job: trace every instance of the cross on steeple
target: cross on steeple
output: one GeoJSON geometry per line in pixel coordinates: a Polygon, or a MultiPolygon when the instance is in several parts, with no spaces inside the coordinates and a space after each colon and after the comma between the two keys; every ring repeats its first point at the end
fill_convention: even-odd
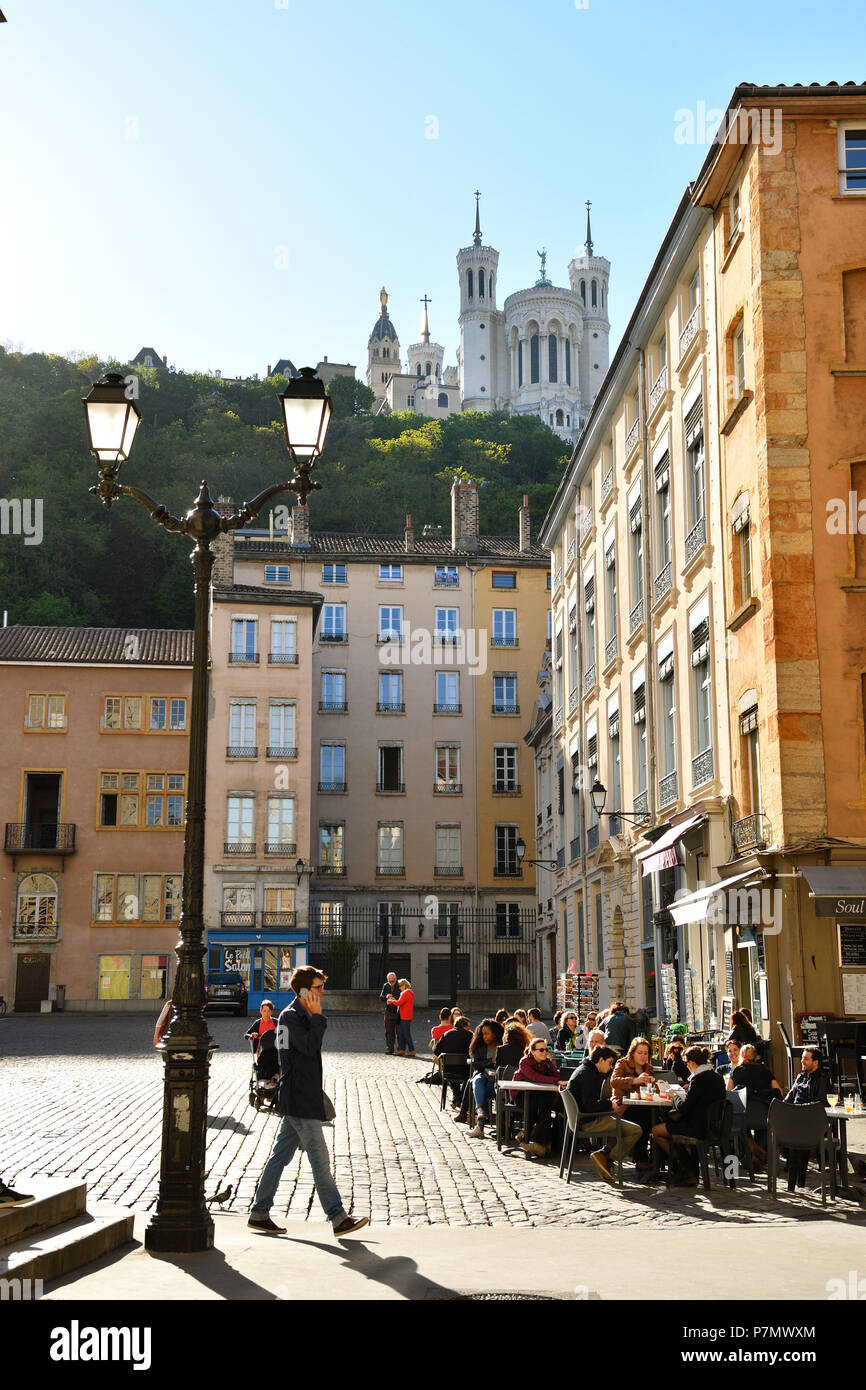
{"type": "Polygon", "coordinates": [[[593,252],[593,246],[591,234],[590,213],[591,203],[588,199],[586,203],[587,213],[586,235],[585,248],[588,256],[592,256],[593,252]]]}
{"type": "Polygon", "coordinates": [[[426,344],[430,342],[429,326],[427,310],[427,306],[432,300],[425,294],[420,301],[424,306],[422,324],[422,342],[426,344]]]}
{"type": "Polygon", "coordinates": [[[474,195],[476,199],[476,216],[474,233],[473,238],[474,245],[481,246],[480,214],[479,207],[480,191],[476,190],[474,195]]]}

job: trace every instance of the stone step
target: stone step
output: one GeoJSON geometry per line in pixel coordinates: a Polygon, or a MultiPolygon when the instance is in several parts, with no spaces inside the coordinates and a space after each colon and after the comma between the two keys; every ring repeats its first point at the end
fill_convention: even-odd
{"type": "Polygon", "coordinates": [[[133,1213],[104,1204],[95,1204],[90,1211],[77,1215],[46,1230],[35,1230],[0,1248],[0,1279],[40,1279],[44,1281],[60,1278],[100,1258],[109,1252],[133,1240],[133,1213]]]}
{"type": "Polygon", "coordinates": [[[84,1213],[86,1209],[86,1184],[47,1180],[42,1179],[31,1182],[22,1181],[16,1189],[33,1193],[35,1201],[15,1207],[0,1208],[0,1259],[5,1254],[3,1247],[37,1231],[44,1230],[70,1220],[84,1213]]]}

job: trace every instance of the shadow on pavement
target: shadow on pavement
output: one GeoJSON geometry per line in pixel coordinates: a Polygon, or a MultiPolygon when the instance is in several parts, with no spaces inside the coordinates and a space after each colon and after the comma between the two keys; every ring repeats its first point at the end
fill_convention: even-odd
{"type": "Polygon", "coordinates": [[[376,1254],[363,1241],[355,1241],[334,1246],[311,1240],[293,1240],[292,1244],[303,1244],[339,1257],[346,1266],[367,1279],[394,1290],[410,1301],[426,1300],[432,1297],[450,1300],[461,1300],[463,1296],[455,1290],[438,1284],[419,1273],[416,1262],[410,1258],[401,1256],[384,1258],[376,1254]]]}

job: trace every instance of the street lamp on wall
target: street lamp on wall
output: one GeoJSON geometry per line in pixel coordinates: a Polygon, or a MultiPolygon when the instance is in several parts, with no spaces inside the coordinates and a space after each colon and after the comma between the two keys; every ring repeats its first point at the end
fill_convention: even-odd
{"type": "MultiPolygon", "coordinates": [[[[161,1162],[157,1206],[145,1233],[145,1246],[149,1251],[186,1253],[208,1249],[213,1245],[213,1222],[204,1200],[204,1183],[209,1059],[214,1046],[202,1013],[206,1001],[203,960],[205,952],[203,919],[208,677],[208,627],[214,541],[222,534],[249,525],[274,495],[295,490],[302,506],[315,484],[309,475],[323,449],[332,405],[313,369],[308,368],[288,385],[281,399],[286,440],[296,471],[291,479],[271,485],[231,515],[221,516],[203,480],[192,509],[178,518],[140,488],[117,482],[121,466],[128,459],[141,415],[122,374],[108,371],[83,399],[91,450],[99,463],[98,481],[90,490],[108,510],[120,497],[131,496],[147,507],[154,523],[194,540],[195,614],[189,757],[184,838],[183,890],[172,1017],[160,1045],[165,1061],[161,1162]]],[[[299,884],[305,864],[297,862],[299,884]]]]}
{"type": "Polygon", "coordinates": [[[518,837],[515,846],[515,852],[518,862],[522,865],[524,862],[531,865],[535,865],[543,867],[557,868],[557,860],[526,859],[526,844],[522,837],[518,837]]]}

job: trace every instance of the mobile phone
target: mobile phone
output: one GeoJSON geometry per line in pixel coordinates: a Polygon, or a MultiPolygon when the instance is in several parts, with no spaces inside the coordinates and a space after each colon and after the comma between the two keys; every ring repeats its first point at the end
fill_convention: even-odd
{"type": "Polygon", "coordinates": [[[299,997],[303,1000],[308,1000],[311,996],[311,991],[307,988],[302,988],[299,992],[299,997]]]}

